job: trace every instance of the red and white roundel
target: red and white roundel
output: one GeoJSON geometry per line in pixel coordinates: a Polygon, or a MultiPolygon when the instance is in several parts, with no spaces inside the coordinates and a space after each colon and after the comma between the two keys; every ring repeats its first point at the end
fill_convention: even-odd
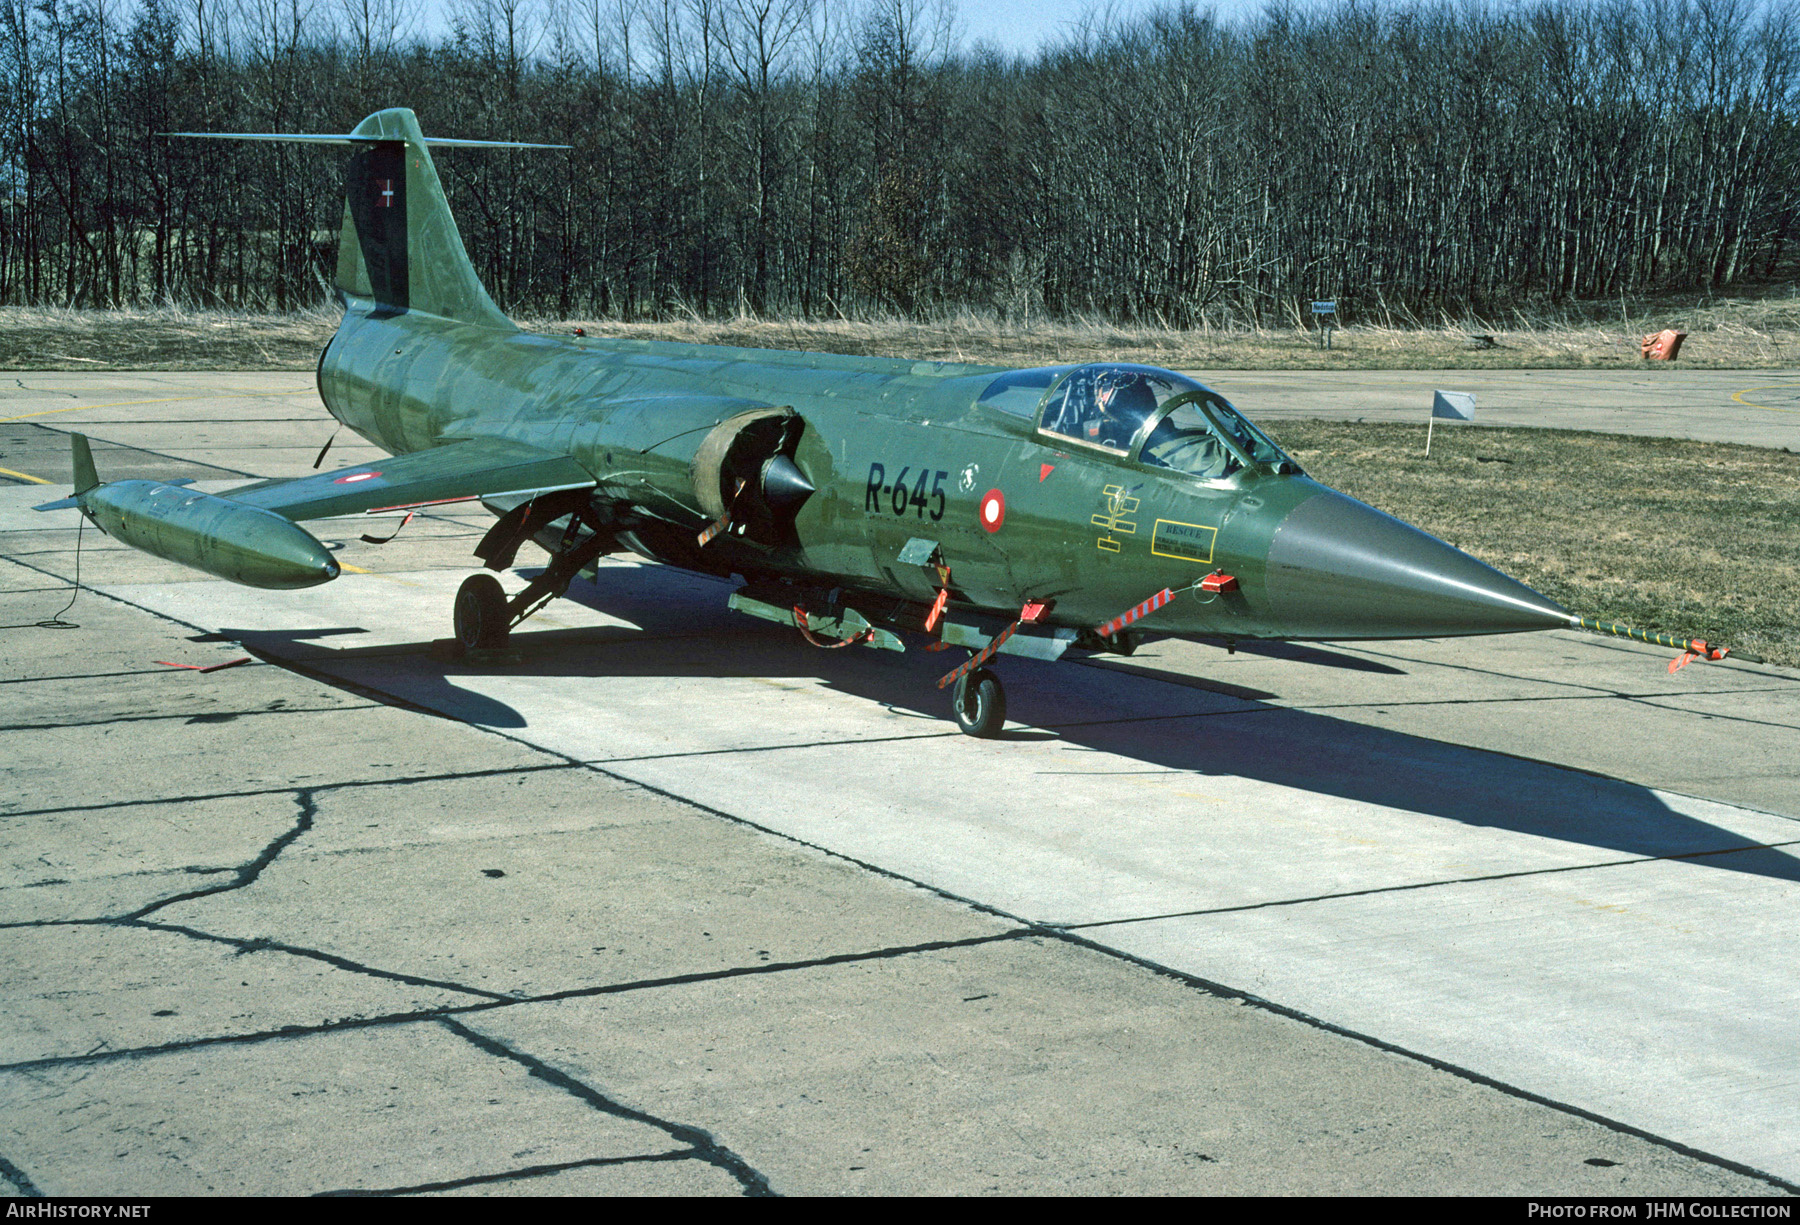
{"type": "Polygon", "coordinates": [[[979,503],[978,514],[982,527],[990,533],[998,531],[1004,522],[1005,514],[1005,497],[999,489],[992,489],[983,496],[979,503]]]}
{"type": "Polygon", "coordinates": [[[378,471],[371,470],[347,474],[336,479],[334,483],[344,484],[349,483],[355,483],[376,478],[382,474],[378,471]]]}

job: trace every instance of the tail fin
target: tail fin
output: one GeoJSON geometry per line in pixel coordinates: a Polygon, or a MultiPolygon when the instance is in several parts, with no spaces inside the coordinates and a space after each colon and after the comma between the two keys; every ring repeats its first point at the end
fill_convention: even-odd
{"type": "Polygon", "coordinates": [[[516,327],[502,314],[482,286],[467,255],[427,147],[564,148],[568,146],[424,137],[413,111],[395,107],[369,115],[347,135],[314,134],[171,133],[167,135],[356,146],[346,176],[346,203],[335,284],[340,293],[387,313],[416,311],[471,324],[511,331],[516,327]]]}
{"type": "Polygon", "coordinates": [[[88,440],[83,434],[71,432],[70,436],[74,494],[77,498],[100,484],[88,440]]]}
{"type": "Polygon", "coordinates": [[[46,503],[36,505],[32,508],[40,512],[83,507],[82,496],[101,485],[96,470],[87,438],[79,433],[70,433],[70,440],[74,490],[71,496],[46,503]]]}
{"type": "Polygon", "coordinates": [[[377,308],[395,312],[414,310],[471,324],[508,330],[514,327],[497,308],[481,284],[466,253],[415,115],[407,109],[389,109],[373,114],[358,124],[351,134],[358,142],[371,141],[352,156],[346,175],[346,205],[335,285],[345,296],[373,301],[377,308]]]}

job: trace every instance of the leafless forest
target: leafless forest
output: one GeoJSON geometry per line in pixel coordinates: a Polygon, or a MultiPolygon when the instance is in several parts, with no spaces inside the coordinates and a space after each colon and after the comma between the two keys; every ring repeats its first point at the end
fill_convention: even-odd
{"type": "Polygon", "coordinates": [[[569,143],[571,152],[442,151],[437,159],[473,257],[503,308],[529,313],[622,318],[993,308],[1009,319],[1087,314],[1185,327],[1202,321],[1294,319],[1309,298],[1338,297],[1350,319],[1387,309],[1471,311],[1741,286],[1790,277],[1800,186],[1798,0],[1551,0],[1324,4],[1228,22],[1180,5],[1135,22],[1099,22],[1031,58],[960,46],[946,0],[461,0],[449,34],[427,38],[404,0],[0,0],[0,303],[87,306],[169,303],[283,309],[319,304],[330,278],[341,209],[337,150],[166,139],[168,130],[340,132],[378,107],[410,105],[433,135],[569,143]]]}

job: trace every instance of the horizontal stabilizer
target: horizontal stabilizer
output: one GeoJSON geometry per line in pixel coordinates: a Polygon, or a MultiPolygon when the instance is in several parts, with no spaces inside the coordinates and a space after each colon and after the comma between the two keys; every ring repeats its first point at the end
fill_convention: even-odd
{"type": "Polygon", "coordinates": [[[414,453],[293,480],[266,481],[228,491],[219,496],[270,511],[296,521],[471,500],[489,496],[528,494],[593,487],[596,479],[570,456],[507,439],[477,437],[414,453]]]}
{"type": "MultiPolygon", "coordinates": [[[[213,132],[165,132],[157,135],[169,137],[220,139],[228,140],[349,146],[364,145],[395,138],[390,135],[325,134],[319,133],[235,133],[213,132]]],[[[495,148],[521,149],[571,149],[569,145],[522,142],[471,140],[448,138],[423,137],[420,141],[406,143],[422,143],[429,147],[495,148]]]]}
{"type": "Polygon", "coordinates": [[[469,260],[432,159],[431,148],[568,149],[566,145],[426,137],[411,110],[392,108],[372,113],[346,133],[169,132],[170,137],[347,147],[344,217],[339,239],[335,287],[347,304],[389,315],[415,311],[507,333],[516,330],[488,295],[469,260]]]}

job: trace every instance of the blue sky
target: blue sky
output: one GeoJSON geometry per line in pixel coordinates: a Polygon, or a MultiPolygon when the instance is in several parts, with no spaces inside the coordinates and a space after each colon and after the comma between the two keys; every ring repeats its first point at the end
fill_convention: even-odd
{"type": "MultiPolygon", "coordinates": [[[[1061,40],[1094,16],[1105,14],[1128,19],[1173,1],[1161,0],[1031,0],[953,0],[964,48],[985,40],[1013,54],[1031,54],[1045,43],[1061,40]]],[[[420,20],[428,35],[437,35],[448,29],[448,15],[454,0],[420,0],[420,20]]],[[[1213,0],[1210,6],[1223,18],[1234,18],[1261,10],[1263,0],[1213,0]]],[[[823,0],[827,3],[840,3],[844,0],[823,0]]],[[[1202,0],[1198,7],[1210,7],[1202,0]]]]}
{"type": "MultiPolygon", "coordinates": [[[[966,0],[956,6],[967,46],[977,41],[991,41],[1010,53],[1030,53],[1047,41],[1059,41],[1095,13],[1108,12],[1125,19],[1160,6],[1157,0],[1118,0],[1104,8],[1090,0],[966,0]]],[[[1256,7],[1245,0],[1227,0],[1211,5],[1224,18],[1256,7]]]]}
{"type": "MultiPolygon", "coordinates": [[[[1106,15],[1127,20],[1155,9],[1175,6],[1176,0],[1047,0],[954,0],[965,48],[985,39],[1010,52],[1030,54],[1046,43],[1062,40],[1086,22],[1106,15]]],[[[1210,8],[1220,20],[1229,24],[1261,13],[1272,0],[1193,0],[1195,8],[1204,11],[1210,8]]],[[[1285,0],[1295,8],[1330,4],[1335,0],[1285,0]]]]}

